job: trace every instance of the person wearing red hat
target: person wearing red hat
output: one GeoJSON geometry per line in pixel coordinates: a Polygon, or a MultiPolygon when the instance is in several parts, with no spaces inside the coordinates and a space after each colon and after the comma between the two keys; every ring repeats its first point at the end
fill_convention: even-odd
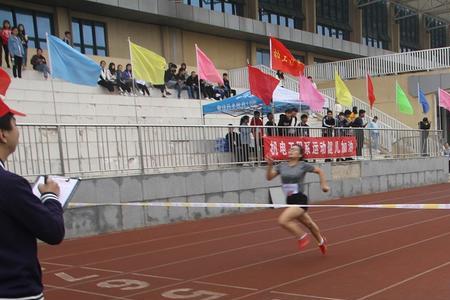
{"type": "Polygon", "coordinates": [[[59,186],[49,178],[46,183],[39,186],[41,198],[36,197],[32,192],[31,186],[26,179],[7,170],[5,164],[8,157],[15,151],[19,141],[19,132],[14,116],[25,116],[24,114],[11,109],[0,99],[0,191],[0,229],[0,299],[15,299],[44,300],[41,268],[37,256],[37,238],[46,243],[54,245],[62,242],[65,233],[62,207],[58,200],[59,186]]]}

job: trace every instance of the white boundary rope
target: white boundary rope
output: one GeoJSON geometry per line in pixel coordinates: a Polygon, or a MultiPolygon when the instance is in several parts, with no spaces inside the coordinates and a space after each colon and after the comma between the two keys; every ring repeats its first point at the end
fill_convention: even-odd
{"type": "Polygon", "coordinates": [[[132,202],[128,203],[106,203],[102,204],[90,203],[70,203],[69,208],[91,207],[98,206],[127,206],[150,207],[175,207],[198,208],[274,208],[299,207],[308,207],[315,208],[319,207],[338,208],[359,208],[406,209],[438,210],[450,210],[450,203],[442,204],[328,204],[320,205],[321,204],[306,205],[270,204],[246,203],[223,203],[183,202],[132,202]]]}

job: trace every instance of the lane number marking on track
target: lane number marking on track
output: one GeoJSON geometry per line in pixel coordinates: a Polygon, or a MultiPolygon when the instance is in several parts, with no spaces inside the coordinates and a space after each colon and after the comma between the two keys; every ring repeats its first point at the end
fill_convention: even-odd
{"type": "Polygon", "coordinates": [[[181,289],[176,289],[165,292],[160,295],[168,299],[186,299],[207,300],[213,300],[221,298],[227,295],[227,294],[215,292],[204,290],[194,290],[190,288],[179,288],[181,289]]]}
{"type": "Polygon", "coordinates": [[[128,290],[134,290],[143,289],[149,287],[150,285],[146,282],[138,280],[124,279],[116,279],[112,280],[109,280],[98,283],[97,286],[101,288],[117,288],[121,290],[127,291],[128,290]]]}

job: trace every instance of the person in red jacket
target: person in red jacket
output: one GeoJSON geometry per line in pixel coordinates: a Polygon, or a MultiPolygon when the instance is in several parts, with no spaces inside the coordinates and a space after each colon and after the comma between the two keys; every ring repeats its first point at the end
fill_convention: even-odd
{"type": "MultiPolygon", "coordinates": [[[[7,67],[10,68],[9,51],[8,45],[8,41],[11,35],[11,25],[9,21],[4,19],[2,29],[0,30],[0,34],[2,45],[5,55],[5,60],[7,64],[7,67]]],[[[0,48],[0,68],[2,65],[2,52],[0,48]]]]}

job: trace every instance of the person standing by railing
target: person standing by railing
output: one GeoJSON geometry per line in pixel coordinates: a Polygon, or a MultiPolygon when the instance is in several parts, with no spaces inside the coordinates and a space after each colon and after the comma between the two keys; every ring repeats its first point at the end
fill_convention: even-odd
{"type": "Polygon", "coordinates": [[[240,143],[241,147],[240,152],[240,161],[246,163],[249,161],[249,155],[251,139],[251,129],[249,126],[250,117],[246,115],[241,118],[239,132],[240,130],[240,143]]]}
{"type": "Polygon", "coordinates": [[[229,128],[228,127],[228,132],[225,137],[226,142],[228,147],[228,150],[231,154],[231,158],[232,162],[236,162],[239,161],[239,156],[238,156],[240,140],[239,135],[237,132],[235,132],[232,124],[228,124],[229,128]]]}
{"type": "Polygon", "coordinates": [[[268,136],[272,136],[276,135],[276,130],[275,128],[276,124],[274,120],[274,116],[273,113],[268,113],[267,116],[268,120],[265,125],[267,127],[266,130],[266,135],[268,136]]]}
{"type": "Polygon", "coordinates": [[[378,152],[379,148],[379,124],[377,123],[378,119],[378,117],[376,116],[374,116],[373,120],[369,123],[368,128],[370,129],[371,143],[372,149],[376,152],[378,152]]]}
{"type": "Polygon", "coordinates": [[[357,144],[356,153],[358,157],[362,157],[363,155],[363,151],[362,151],[364,144],[364,129],[367,125],[368,124],[364,124],[365,112],[366,114],[365,110],[361,109],[360,108],[358,115],[358,117],[352,122],[351,126],[354,128],[359,128],[355,130],[355,135],[357,144]]]}
{"type": "Polygon", "coordinates": [[[427,117],[424,117],[422,121],[418,123],[419,127],[420,131],[421,130],[420,134],[421,144],[421,155],[424,156],[428,156],[428,141],[429,131],[431,127],[431,125],[427,117]]]}
{"type": "Polygon", "coordinates": [[[450,148],[449,143],[445,143],[443,147],[443,154],[448,160],[449,170],[449,174],[450,172],[450,148]]]}

